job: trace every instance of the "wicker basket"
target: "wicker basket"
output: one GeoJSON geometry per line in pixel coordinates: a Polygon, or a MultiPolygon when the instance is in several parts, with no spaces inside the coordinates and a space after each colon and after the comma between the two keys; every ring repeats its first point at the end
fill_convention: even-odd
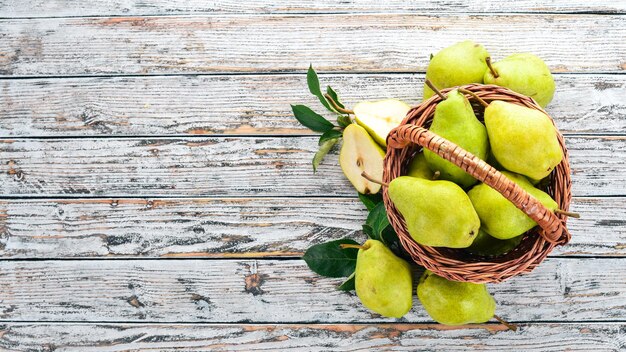
{"type": "MultiPolygon", "coordinates": [[[[556,245],[563,245],[569,241],[570,235],[566,227],[566,215],[553,213],[522,189],[484,161],[446,140],[427,130],[432,120],[436,106],[442,99],[436,95],[410,110],[402,124],[390,133],[387,140],[387,152],[384,162],[383,182],[388,183],[395,178],[406,173],[407,165],[413,157],[423,146],[460,167],[480,181],[487,184],[498,191],[537,222],[540,225],[527,232],[518,246],[506,254],[495,257],[485,257],[471,254],[462,249],[422,246],[415,242],[406,230],[406,224],[403,218],[389,198],[387,187],[383,187],[383,195],[390,222],[396,231],[403,246],[415,262],[438,275],[451,280],[477,283],[500,282],[516,275],[530,272],[539,264],[556,245]]],[[[559,142],[564,154],[563,160],[550,175],[544,185],[544,190],[552,196],[562,210],[568,210],[571,197],[571,183],[568,156],[562,135],[557,132],[559,142]]],[[[488,103],[494,100],[501,100],[524,106],[544,112],[536,102],[528,97],[499,86],[491,85],[472,84],[461,87],[473,92],[488,103]]],[[[471,96],[467,96],[470,101],[479,120],[483,119],[484,107],[471,96]]],[[[444,94],[452,89],[441,90],[444,94]]]]}

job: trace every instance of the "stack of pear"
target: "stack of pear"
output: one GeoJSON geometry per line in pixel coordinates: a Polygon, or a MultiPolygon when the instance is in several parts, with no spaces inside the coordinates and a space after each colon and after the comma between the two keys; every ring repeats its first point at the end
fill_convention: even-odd
{"type": "MultiPolygon", "coordinates": [[[[434,85],[440,89],[474,83],[482,83],[487,68],[486,59],[489,55],[483,46],[468,40],[453,45],[443,49],[432,57],[428,66],[426,74],[426,78],[431,81],[434,85]]],[[[423,99],[425,100],[431,97],[435,92],[426,85],[424,87],[423,99]]]]}
{"type": "Polygon", "coordinates": [[[428,314],[436,321],[442,324],[449,325],[460,325],[472,323],[484,323],[491,319],[494,315],[496,306],[495,301],[487,290],[486,285],[463,282],[451,281],[438,276],[427,270],[423,274],[418,282],[417,293],[418,297],[428,314]]]}
{"type": "MultiPolygon", "coordinates": [[[[455,89],[448,93],[445,100],[437,104],[433,120],[429,130],[452,142],[480,158],[485,160],[488,154],[489,142],[486,128],[481,122],[477,120],[472,107],[465,95],[455,89]]],[[[477,180],[460,168],[452,163],[442,158],[430,150],[424,150],[424,155],[427,162],[432,171],[439,171],[441,179],[449,180],[465,188],[475,184],[477,180]]]]}
{"type": "Polygon", "coordinates": [[[412,295],[413,291],[411,267],[407,262],[393,254],[382,242],[375,240],[368,240],[361,246],[357,246],[359,248],[355,273],[355,289],[357,295],[365,307],[377,313],[387,317],[401,318],[412,308],[412,295]]]}
{"type": "MultiPolygon", "coordinates": [[[[516,238],[536,226],[536,222],[497,191],[485,184],[481,183],[473,187],[468,193],[470,199],[480,219],[482,225],[482,229],[491,236],[501,240],[506,240],[516,238]]],[[[505,171],[501,171],[504,175],[542,203],[547,208],[554,211],[558,208],[557,203],[546,193],[534,187],[525,177],[505,171]]]]}
{"type": "Polygon", "coordinates": [[[427,246],[457,248],[465,248],[471,245],[480,228],[480,220],[467,194],[459,186],[452,182],[443,180],[429,180],[416,177],[402,176],[392,180],[388,187],[389,197],[403,217],[406,223],[408,232],[417,243],[427,246]]]}

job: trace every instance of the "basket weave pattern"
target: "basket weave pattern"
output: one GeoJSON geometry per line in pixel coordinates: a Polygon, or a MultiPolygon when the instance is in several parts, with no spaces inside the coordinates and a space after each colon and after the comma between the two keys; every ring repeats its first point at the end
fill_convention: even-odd
{"type": "MultiPolygon", "coordinates": [[[[442,99],[436,95],[410,110],[402,124],[388,135],[383,181],[387,183],[406,173],[406,167],[412,158],[423,146],[460,167],[478,180],[485,183],[499,192],[540,225],[525,234],[521,243],[513,250],[501,256],[489,258],[471,254],[461,249],[422,246],[415,242],[406,229],[406,223],[389,198],[387,187],[383,187],[383,196],[391,224],[396,231],[403,246],[415,262],[441,276],[451,280],[480,283],[491,282],[499,282],[516,275],[532,271],[556,245],[562,245],[568,242],[571,237],[566,227],[566,216],[553,213],[520,187],[484,161],[443,138],[426,129],[432,120],[436,106],[442,99]]],[[[563,159],[547,179],[544,190],[552,196],[561,210],[568,210],[571,197],[571,183],[568,156],[562,135],[557,132],[557,136],[564,155],[563,159]]],[[[461,87],[473,92],[488,103],[494,100],[500,100],[524,106],[544,112],[532,99],[503,87],[492,85],[471,84],[461,87]]],[[[482,120],[484,107],[476,102],[472,96],[467,96],[471,103],[478,118],[482,120]]],[[[441,90],[444,94],[453,88],[441,90]]],[[[450,211],[455,211],[452,205],[450,211]]]]}

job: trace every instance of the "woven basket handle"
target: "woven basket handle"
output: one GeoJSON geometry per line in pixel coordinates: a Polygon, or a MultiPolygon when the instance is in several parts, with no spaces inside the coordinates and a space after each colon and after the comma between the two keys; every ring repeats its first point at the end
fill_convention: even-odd
{"type": "Polygon", "coordinates": [[[478,180],[486,184],[496,190],[509,200],[518,208],[524,212],[544,230],[539,232],[545,240],[551,243],[560,243],[559,239],[566,230],[560,219],[550,210],[515,183],[484,161],[453,143],[424,128],[413,125],[402,125],[393,130],[389,135],[388,145],[394,148],[403,148],[410,143],[415,143],[433,152],[456,165],[478,180]]]}

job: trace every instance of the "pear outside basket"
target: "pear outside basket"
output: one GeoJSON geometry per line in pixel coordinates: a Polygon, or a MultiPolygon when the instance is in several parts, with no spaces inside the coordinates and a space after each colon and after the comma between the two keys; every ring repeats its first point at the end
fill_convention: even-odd
{"type": "MultiPolygon", "coordinates": [[[[482,160],[449,141],[427,130],[432,120],[436,106],[442,100],[437,94],[410,110],[400,126],[391,131],[387,139],[387,151],[384,161],[383,181],[387,183],[406,173],[407,166],[416,153],[425,147],[458,166],[480,181],[494,188],[537,222],[538,226],[527,232],[518,246],[504,255],[493,257],[485,257],[471,254],[462,249],[423,246],[415,242],[406,229],[405,221],[389,198],[387,187],[383,187],[383,196],[390,223],[397,233],[404,248],[411,256],[415,262],[438,275],[451,280],[477,283],[500,282],[516,275],[530,272],[541,263],[556,245],[566,244],[571,237],[566,227],[566,215],[553,213],[520,187],[482,160]]],[[[571,198],[571,183],[568,156],[562,135],[557,131],[558,140],[563,151],[564,158],[540,187],[552,196],[561,210],[568,210],[571,198]]],[[[488,103],[494,100],[501,100],[545,112],[534,100],[503,87],[493,85],[471,84],[460,87],[474,93],[488,103]]],[[[466,95],[471,103],[479,120],[483,120],[484,107],[472,96],[466,95]]],[[[453,88],[441,90],[445,94],[453,88]]],[[[452,204],[450,211],[455,211],[452,204]]],[[[429,202],[425,199],[420,201],[429,202]]]]}

